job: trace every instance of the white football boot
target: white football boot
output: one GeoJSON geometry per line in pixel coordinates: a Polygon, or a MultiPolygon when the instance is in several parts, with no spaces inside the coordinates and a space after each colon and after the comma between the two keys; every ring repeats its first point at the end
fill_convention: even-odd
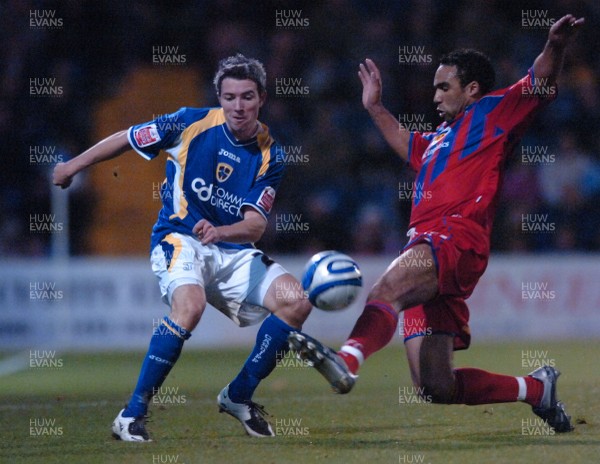
{"type": "Polygon", "coordinates": [[[146,416],[137,418],[133,417],[123,417],[122,415],[125,409],[122,409],[112,424],[112,434],[114,438],[125,441],[134,442],[147,442],[152,441],[149,436],[145,428],[146,416]]]}
{"type": "Polygon", "coordinates": [[[230,415],[240,421],[248,435],[255,437],[270,437],[275,435],[269,422],[264,418],[267,414],[263,406],[248,400],[244,402],[240,403],[233,402],[229,397],[229,384],[219,394],[217,398],[220,413],[224,412],[230,415]]]}

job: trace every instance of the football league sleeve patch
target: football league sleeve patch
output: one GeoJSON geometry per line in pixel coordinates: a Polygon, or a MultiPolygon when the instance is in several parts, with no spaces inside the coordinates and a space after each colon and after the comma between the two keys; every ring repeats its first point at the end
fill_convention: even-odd
{"type": "Polygon", "coordinates": [[[161,137],[158,132],[157,125],[152,123],[133,129],[133,137],[136,143],[139,148],[144,148],[152,145],[156,143],[161,141],[161,137]]]}
{"type": "Polygon", "coordinates": [[[242,215],[242,210],[244,206],[249,206],[257,211],[267,220],[272,210],[276,194],[276,190],[270,186],[265,186],[258,189],[253,189],[244,201],[240,207],[239,214],[242,215]]]}
{"type": "Polygon", "coordinates": [[[182,108],[173,114],[161,115],[151,121],[130,127],[128,131],[128,140],[133,149],[146,159],[152,159],[157,156],[161,149],[171,148],[186,127],[183,118],[186,108],[182,108]]]}
{"type": "Polygon", "coordinates": [[[250,206],[259,212],[267,220],[272,210],[274,203],[277,189],[283,176],[284,168],[282,164],[273,164],[263,176],[259,177],[250,191],[246,196],[240,208],[240,216],[243,206],[250,206]]]}
{"type": "Polygon", "coordinates": [[[270,214],[275,198],[276,192],[272,187],[268,186],[263,189],[258,199],[257,205],[263,209],[267,214],[270,214]]]}

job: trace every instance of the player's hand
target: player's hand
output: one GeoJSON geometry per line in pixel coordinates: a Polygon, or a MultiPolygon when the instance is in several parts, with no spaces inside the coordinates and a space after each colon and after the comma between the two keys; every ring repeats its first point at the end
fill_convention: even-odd
{"type": "Polygon", "coordinates": [[[365,62],[360,64],[358,75],[363,85],[362,102],[365,109],[369,110],[381,104],[382,89],[382,85],[380,71],[371,59],[366,59],[365,62]]]}
{"type": "Polygon", "coordinates": [[[549,43],[553,46],[564,48],[569,42],[571,38],[577,31],[580,26],[584,24],[585,20],[583,17],[578,19],[568,13],[553,24],[549,31],[548,38],[549,43]]]}
{"type": "Polygon", "coordinates": [[[202,219],[196,223],[192,231],[198,238],[203,245],[214,243],[221,241],[221,237],[219,232],[217,228],[205,219],[202,219]]]}
{"type": "Polygon", "coordinates": [[[64,189],[70,187],[73,177],[68,168],[66,163],[61,162],[56,165],[53,171],[53,184],[60,187],[64,189]]]}

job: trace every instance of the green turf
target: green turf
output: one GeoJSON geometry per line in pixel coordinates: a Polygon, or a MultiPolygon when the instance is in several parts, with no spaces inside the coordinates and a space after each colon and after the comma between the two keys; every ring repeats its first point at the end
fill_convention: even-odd
{"type": "Polygon", "coordinates": [[[391,346],[373,356],[363,367],[359,381],[351,394],[342,396],[330,393],[323,380],[313,369],[295,364],[279,367],[259,388],[254,400],[265,405],[278,434],[274,439],[254,439],[245,435],[240,424],[229,416],[217,413],[215,399],[220,389],[234,376],[245,357],[245,351],[186,351],[164,386],[160,404],[154,404],[152,419],[148,426],[154,442],[143,444],[117,442],[110,437],[109,425],[127,398],[135,380],[143,354],[56,354],[62,368],[32,368],[0,378],[0,463],[261,463],[445,463],[599,463],[600,441],[600,370],[597,363],[600,341],[544,345],[541,341],[490,345],[473,345],[469,351],[456,353],[456,366],[472,366],[514,375],[525,375],[522,351],[547,350],[547,358],[563,372],[559,385],[559,393],[576,423],[576,430],[569,434],[548,436],[548,429],[537,425],[528,405],[514,404],[470,407],[412,403],[409,377],[402,346],[391,346]]]}

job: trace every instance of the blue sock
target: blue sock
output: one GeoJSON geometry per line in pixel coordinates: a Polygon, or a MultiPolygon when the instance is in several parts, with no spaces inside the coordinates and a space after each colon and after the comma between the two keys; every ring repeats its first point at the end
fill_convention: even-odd
{"type": "Polygon", "coordinates": [[[146,414],[149,401],[162,384],[181,353],[184,341],[190,338],[191,333],[180,327],[165,316],[161,325],[155,328],[150,343],[147,353],[142,365],[136,388],[123,414],[124,417],[139,417],[146,414]]]}
{"type": "Polygon", "coordinates": [[[282,358],[289,349],[287,339],[290,332],[296,332],[299,330],[290,326],[276,316],[271,314],[262,324],[258,332],[255,346],[252,352],[246,361],[242,369],[235,379],[229,384],[229,396],[232,401],[239,403],[251,399],[254,392],[261,380],[265,378],[272,372],[276,365],[278,358],[282,358]]]}

